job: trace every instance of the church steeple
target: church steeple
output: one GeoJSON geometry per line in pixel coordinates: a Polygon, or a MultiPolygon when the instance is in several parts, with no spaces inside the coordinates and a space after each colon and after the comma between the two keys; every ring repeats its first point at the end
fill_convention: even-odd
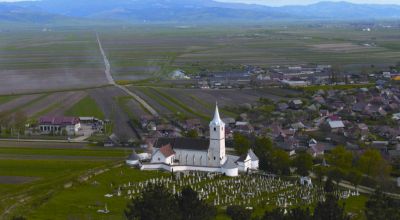
{"type": "Polygon", "coordinates": [[[218,103],[216,103],[216,106],[213,120],[210,122],[210,126],[219,126],[224,125],[224,123],[221,119],[219,114],[218,103]]]}
{"type": "Polygon", "coordinates": [[[225,123],[221,120],[218,107],[218,104],[216,103],[215,111],[213,120],[210,123],[210,136],[209,157],[209,165],[218,167],[225,163],[226,159],[225,152],[225,123]]]}

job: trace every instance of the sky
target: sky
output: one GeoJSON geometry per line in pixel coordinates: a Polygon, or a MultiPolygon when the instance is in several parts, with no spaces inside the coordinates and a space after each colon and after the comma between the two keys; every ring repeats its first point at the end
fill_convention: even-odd
{"type": "MultiPolygon", "coordinates": [[[[225,2],[230,2],[249,3],[262,4],[272,6],[293,5],[304,5],[316,3],[322,1],[320,0],[218,0],[216,1],[225,2]]],[[[359,3],[378,4],[396,4],[400,5],[400,0],[328,0],[331,1],[345,1],[355,3],[359,3]]]]}
{"type": "MultiPolygon", "coordinates": [[[[215,1],[226,2],[248,3],[257,4],[261,4],[271,6],[293,5],[304,5],[316,3],[322,1],[320,0],[217,0],[215,1]]],[[[355,3],[359,3],[378,4],[396,4],[400,5],[400,0],[326,0],[329,1],[345,1],[355,3]]],[[[25,0],[0,0],[0,2],[10,2],[23,1],[25,0]]],[[[74,1],[83,1],[81,0],[71,0],[74,1]]]]}

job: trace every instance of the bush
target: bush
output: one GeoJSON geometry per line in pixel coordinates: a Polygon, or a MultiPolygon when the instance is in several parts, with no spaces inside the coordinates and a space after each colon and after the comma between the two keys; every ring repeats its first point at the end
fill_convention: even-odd
{"type": "Polygon", "coordinates": [[[227,215],[231,217],[232,219],[233,220],[247,220],[251,219],[252,210],[248,210],[241,206],[235,205],[231,205],[233,206],[228,206],[226,211],[227,215]]]}

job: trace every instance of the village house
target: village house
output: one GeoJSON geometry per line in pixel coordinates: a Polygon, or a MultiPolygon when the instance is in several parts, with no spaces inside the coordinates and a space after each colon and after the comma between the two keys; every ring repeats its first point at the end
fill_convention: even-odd
{"type": "Polygon", "coordinates": [[[42,135],[43,134],[53,134],[60,135],[65,134],[70,136],[75,134],[78,133],[81,126],[79,118],[75,117],[58,117],[44,116],[39,118],[39,129],[42,135]]]}

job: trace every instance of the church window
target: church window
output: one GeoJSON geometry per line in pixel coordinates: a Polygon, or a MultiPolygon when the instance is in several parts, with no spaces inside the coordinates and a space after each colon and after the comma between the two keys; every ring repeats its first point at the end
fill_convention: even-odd
{"type": "Polygon", "coordinates": [[[214,127],[214,131],[216,131],[216,127],[214,127]]]}
{"type": "Polygon", "coordinates": [[[214,160],[216,160],[216,157],[214,155],[214,160]]]}

